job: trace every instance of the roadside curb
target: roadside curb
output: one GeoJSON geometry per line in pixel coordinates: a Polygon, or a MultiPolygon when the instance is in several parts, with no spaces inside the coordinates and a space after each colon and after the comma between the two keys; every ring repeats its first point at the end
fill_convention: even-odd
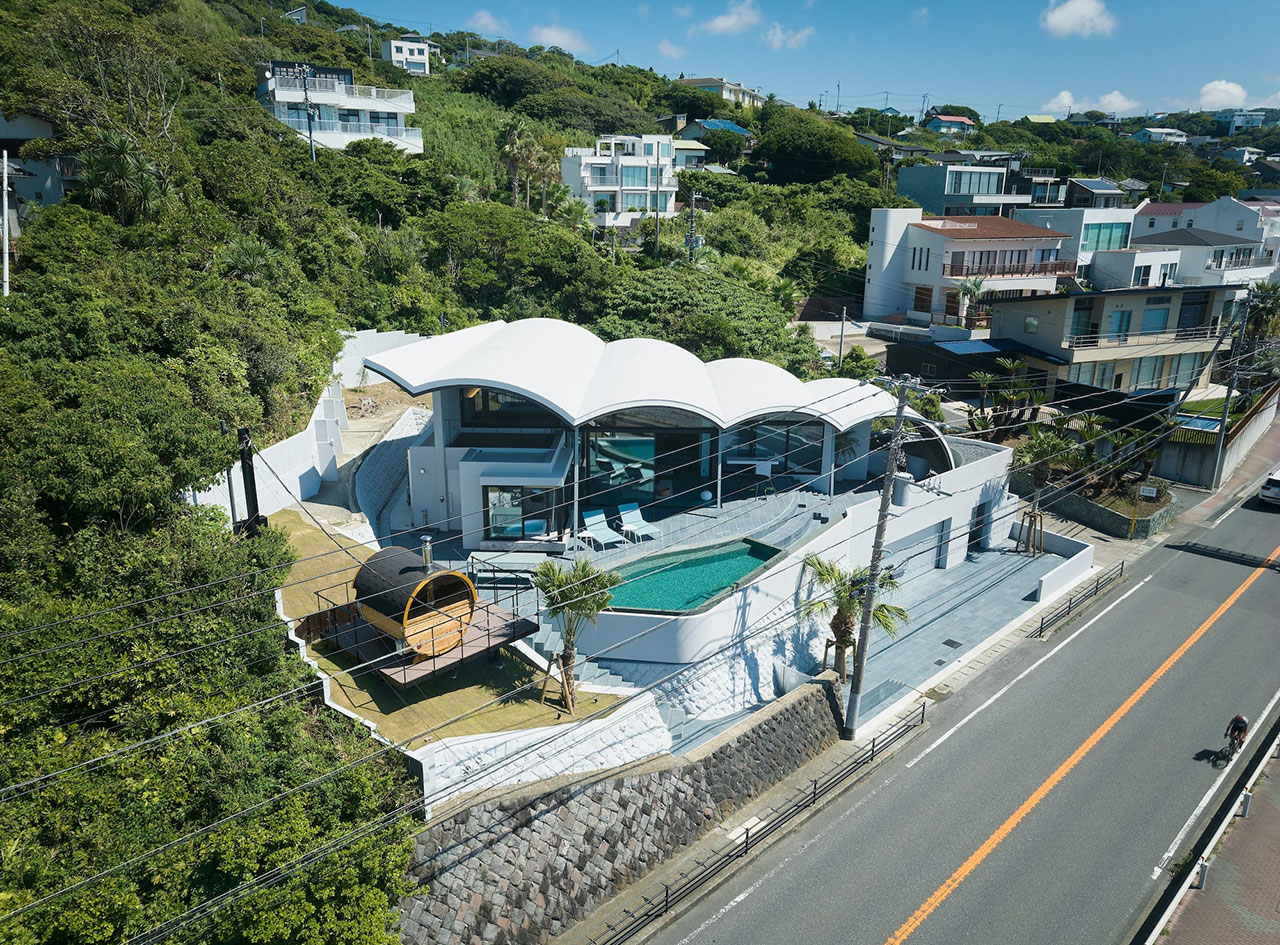
{"type": "MultiPolygon", "coordinates": [[[[726,837],[740,836],[744,826],[758,819],[759,809],[748,805],[734,812],[675,857],[646,874],[644,878],[623,890],[594,913],[550,941],[554,945],[590,945],[607,932],[596,927],[596,937],[590,936],[586,928],[594,917],[622,919],[626,915],[661,897],[664,887],[673,879],[693,871],[701,863],[698,854],[714,856],[724,850],[726,837]],[[706,843],[708,850],[698,849],[706,843]]],[[[813,815],[826,809],[855,786],[860,785],[930,728],[927,718],[906,733],[854,775],[794,816],[788,824],[754,843],[729,867],[685,897],[665,914],[627,940],[632,943],[644,943],[736,878],[743,866],[754,861],[762,851],[767,851],[804,829],[813,815]]],[[[802,784],[793,778],[801,768],[790,778],[759,797],[764,798],[784,787],[788,788],[778,804],[768,807],[773,811],[801,793],[802,784]]],[[[826,768],[831,771],[839,766],[836,762],[826,768]]]]}

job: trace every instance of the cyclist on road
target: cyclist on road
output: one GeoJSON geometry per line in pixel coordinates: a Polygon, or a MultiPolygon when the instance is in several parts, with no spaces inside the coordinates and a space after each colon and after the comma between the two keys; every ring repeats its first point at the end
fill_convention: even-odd
{"type": "Polygon", "coordinates": [[[1237,739],[1239,744],[1243,744],[1248,731],[1249,721],[1246,717],[1241,714],[1237,714],[1229,723],[1223,737],[1230,739],[1237,739]]]}

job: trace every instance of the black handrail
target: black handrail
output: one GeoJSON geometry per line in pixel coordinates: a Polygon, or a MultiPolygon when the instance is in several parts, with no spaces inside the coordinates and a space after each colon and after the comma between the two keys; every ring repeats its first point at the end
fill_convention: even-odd
{"type": "Polygon", "coordinates": [[[1095,597],[1102,591],[1124,575],[1124,561],[1120,563],[1101,575],[1091,584],[1077,594],[1070,597],[1062,604],[1042,617],[1037,628],[1027,635],[1031,638],[1041,638],[1057,624],[1073,615],[1083,603],[1095,597]]]}

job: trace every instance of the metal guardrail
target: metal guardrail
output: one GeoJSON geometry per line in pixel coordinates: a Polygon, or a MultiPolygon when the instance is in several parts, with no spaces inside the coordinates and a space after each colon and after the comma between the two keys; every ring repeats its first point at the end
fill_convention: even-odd
{"type": "Polygon", "coordinates": [[[1058,260],[1054,261],[1010,263],[969,263],[961,264],[943,263],[942,274],[945,277],[966,277],[977,276],[990,277],[1013,276],[1062,275],[1074,273],[1077,267],[1075,261],[1058,260]]]}
{"type": "Polygon", "coordinates": [[[1101,575],[1090,585],[1080,592],[1068,598],[1066,602],[1042,617],[1037,628],[1027,635],[1031,638],[1041,638],[1056,625],[1074,614],[1084,603],[1093,598],[1123,576],[1125,563],[1121,561],[1118,565],[1101,575]]]}
{"type": "Polygon", "coordinates": [[[923,724],[926,704],[922,702],[918,709],[873,739],[871,743],[846,763],[823,778],[812,780],[812,787],[758,827],[744,829],[743,837],[682,874],[675,883],[663,883],[663,893],[652,898],[644,897],[644,906],[636,910],[624,910],[626,918],[617,924],[608,924],[606,934],[599,939],[590,939],[592,945],[618,945],[628,941],[671,911],[674,907],[711,881],[748,853],[753,845],[780,830],[803,812],[814,806],[819,799],[829,794],[913,729],[923,724]]]}
{"type": "Polygon", "coordinates": [[[1143,344],[1172,341],[1206,340],[1218,334],[1217,325],[1198,325],[1196,326],[1166,328],[1144,332],[1139,330],[1130,330],[1091,334],[1071,334],[1066,339],[1066,346],[1071,349],[1143,344]]]}

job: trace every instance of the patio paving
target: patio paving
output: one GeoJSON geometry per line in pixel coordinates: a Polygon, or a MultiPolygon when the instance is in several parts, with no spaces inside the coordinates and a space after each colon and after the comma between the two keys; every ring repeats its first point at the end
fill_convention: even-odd
{"type": "Polygon", "coordinates": [[[1035,558],[1017,553],[1010,547],[1000,547],[968,554],[965,561],[950,569],[921,572],[905,580],[892,602],[907,609],[912,619],[893,641],[882,631],[872,628],[861,713],[866,718],[925,682],[943,668],[979,648],[988,637],[1035,605],[1038,580],[1065,560],[1048,553],[1035,558]]]}

